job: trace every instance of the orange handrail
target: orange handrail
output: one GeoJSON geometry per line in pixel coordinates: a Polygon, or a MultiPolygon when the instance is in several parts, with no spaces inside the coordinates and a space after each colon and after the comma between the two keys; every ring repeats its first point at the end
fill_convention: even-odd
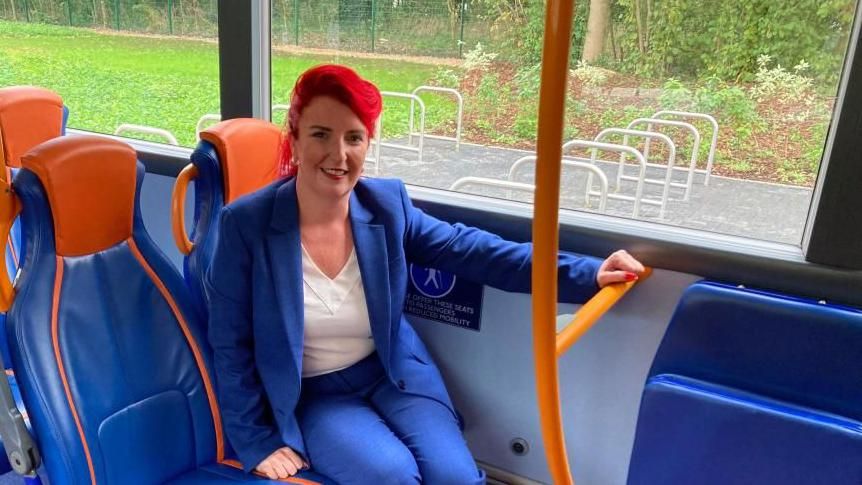
{"type": "Polygon", "coordinates": [[[197,177],[198,171],[194,165],[188,164],[180,173],[177,178],[172,194],[171,209],[172,231],[175,242],[180,252],[184,255],[190,254],[194,247],[185,230],[185,202],[186,194],[189,183],[197,177]]]}
{"type": "Polygon", "coordinates": [[[641,273],[638,280],[612,284],[604,287],[578,310],[571,322],[556,336],[556,358],[560,357],[576,342],[619,300],[637,283],[644,280],[650,276],[653,271],[649,268],[645,268],[645,272],[641,273]]]}
{"type": "Polygon", "coordinates": [[[633,286],[634,282],[610,285],[602,289],[596,297],[582,307],[572,323],[559,336],[556,331],[558,221],[562,141],[566,86],[574,0],[548,0],[545,18],[545,30],[540,89],[533,236],[534,245],[532,283],[533,328],[537,391],[543,440],[552,482],[558,485],[573,485],[566,449],[559,398],[558,357],[592,326],[601,316],[633,286]]]}
{"type": "MultiPolygon", "coordinates": [[[[10,185],[4,180],[0,180],[0,241],[7,241],[14,222],[21,210],[21,205],[19,200],[15,195],[10,185]]],[[[7,312],[10,308],[15,296],[15,292],[13,284],[8,275],[5,254],[0,255],[0,312],[7,312]]]]}
{"type": "Polygon", "coordinates": [[[553,483],[560,485],[573,484],[565,448],[559,397],[556,351],[556,324],[558,225],[560,170],[565,102],[566,86],[574,4],[574,0],[548,0],[545,16],[545,29],[540,88],[533,235],[534,249],[532,282],[533,294],[532,298],[537,390],[540,407],[540,420],[546,455],[553,483]]]}

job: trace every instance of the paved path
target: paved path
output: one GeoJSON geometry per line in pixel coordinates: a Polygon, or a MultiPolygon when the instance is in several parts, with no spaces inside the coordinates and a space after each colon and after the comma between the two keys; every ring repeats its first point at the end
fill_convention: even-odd
{"type": "MultiPolygon", "coordinates": [[[[638,219],[798,245],[801,241],[812,193],[812,189],[712,176],[708,187],[702,184],[703,175],[697,175],[688,201],[681,200],[683,190],[672,187],[665,217],[659,220],[657,206],[643,206],[638,219]]],[[[516,160],[531,153],[526,151],[466,144],[462,144],[460,151],[454,151],[454,142],[425,139],[422,164],[417,162],[417,153],[383,146],[381,154],[380,176],[402,178],[406,183],[447,189],[458,179],[468,176],[478,176],[506,180],[509,169],[516,160]]],[[[561,205],[568,208],[584,210],[585,172],[565,169],[563,175],[561,205]]],[[[532,195],[520,193],[509,194],[503,189],[472,185],[463,187],[461,191],[496,197],[509,197],[518,200],[532,200],[532,195]]],[[[632,218],[633,203],[625,201],[609,200],[605,213],[632,218]]],[[[617,167],[615,163],[599,163],[608,177],[613,192],[617,167]]],[[[533,177],[532,168],[524,167],[516,176],[517,181],[530,183],[533,177]]],[[[661,189],[658,185],[646,185],[645,195],[657,198],[661,189]]],[[[624,182],[620,194],[634,194],[635,182],[624,182]]],[[[659,169],[650,169],[649,178],[663,178],[659,169]]],[[[637,170],[632,164],[625,173],[633,174],[637,170]]],[[[587,210],[596,211],[597,198],[587,210]]],[[[675,178],[682,182],[683,173],[678,173],[675,178]]],[[[388,141],[405,144],[406,139],[388,141]]]]}

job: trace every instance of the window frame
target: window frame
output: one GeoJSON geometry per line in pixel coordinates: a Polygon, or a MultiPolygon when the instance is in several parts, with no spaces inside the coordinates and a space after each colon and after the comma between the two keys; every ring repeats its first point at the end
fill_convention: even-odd
{"type": "Polygon", "coordinates": [[[218,32],[220,96],[220,109],[222,120],[244,117],[252,117],[266,120],[270,120],[271,92],[271,0],[251,0],[243,2],[232,0],[218,0],[218,32]]]}
{"type": "Polygon", "coordinates": [[[858,1],[852,34],[848,47],[832,124],[827,140],[803,238],[803,250],[809,262],[858,270],[862,269],[862,189],[862,154],[858,142],[862,133],[862,32],[862,1],[858,1]]]}
{"type": "MultiPolygon", "coordinates": [[[[862,207],[862,191],[853,190],[862,186],[862,154],[855,141],[862,128],[862,0],[857,0],[857,8],[832,122],[812,200],[802,246],[778,243],[590,213],[563,210],[560,217],[560,248],[601,257],[620,247],[625,247],[653,267],[701,276],[722,281],[796,294],[862,307],[862,260],[862,212],[841,211],[848,207],[862,207]]],[[[270,7],[269,0],[234,1],[219,0],[219,50],[222,114],[224,119],[248,115],[269,120],[270,66],[270,7]]],[[[408,189],[416,205],[441,218],[479,226],[512,240],[525,241],[530,239],[533,208],[527,204],[409,185],[408,189]]],[[[184,151],[132,141],[149,171],[174,176],[189,162],[184,151]]]]}

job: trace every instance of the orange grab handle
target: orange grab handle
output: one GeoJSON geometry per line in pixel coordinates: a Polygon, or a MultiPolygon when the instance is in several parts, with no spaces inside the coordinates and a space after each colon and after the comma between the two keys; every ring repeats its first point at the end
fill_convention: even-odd
{"type": "MultiPolygon", "coordinates": [[[[19,200],[15,195],[9,183],[4,180],[0,180],[0,240],[5,241],[9,240],[10,233],[14,222],[21,210],[21,205],[19,200]]],[[[6,264],[5,252],[0,257],[0,311],[7,312],[10,308],[14,299],[15,293],[13,284],[8,275],[8,270],[6,264]]]]}
{"type": "Polygon", "coordinates": [[[198,171],[194,165],[188,164],[180,173],[175,183],[172,194],[171,209],[172,230],[175,242],[180,252],[184,255],[190,254],[194,246],[186,233],[184,211],[186,194],[189,183],[197,177],[198,171]]]}
{"type": "Polygon", "coordinates": [[[556,357],[560,357],[576,342],[619,300],[637,283],[644,280],[650,276],[652,272],[651,268],[646,268],[636,281],[611,284],[604,287],[578,310],[573,319],[556,337],[556,357]]]}

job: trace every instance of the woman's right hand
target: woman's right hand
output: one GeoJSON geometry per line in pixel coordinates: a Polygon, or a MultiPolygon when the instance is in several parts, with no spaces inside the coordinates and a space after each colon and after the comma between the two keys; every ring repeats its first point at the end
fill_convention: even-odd
{"type": "Polygon", "coordinates": [[[309,466],[294,450],[286,446],[276,450],[256,466],[255,470],[273,481],[282,478],[287,478],[294,475],[300,470],[309,468],[309,466]]]}

